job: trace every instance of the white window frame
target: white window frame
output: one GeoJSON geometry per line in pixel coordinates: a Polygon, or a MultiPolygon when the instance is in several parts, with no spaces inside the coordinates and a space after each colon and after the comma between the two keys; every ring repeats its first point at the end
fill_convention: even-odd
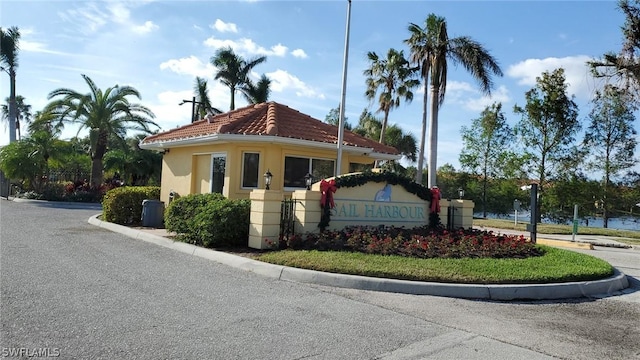
{"type": "Polygon", "coordinates": [[[228,184],[225,184],[225,180],[227,176],[227,153],[225,152],[217,152],[215,153],[211,153],[210,168],[210,193],[213,193],[214,179],[214,159],[217,158],[224,158],[225,162],[225,165],[223,177],[222,192],[220,193],[224,194],[225,190],[225,186],[228,184]]]}
{"type": "Polygon", "coordinates": [[[249,190],[250,189],[258,189],[260,186],[260,161],[261,153],[258,151],[243,151],[242,154],[241,172],[240,183],[240,188],[243,189],[249,190]],[[258,167],[257,182],[255,187],[252,187],[244,186],[244,182],[245,160],[245,154],[257,154],[258,156],[258,167]]]}

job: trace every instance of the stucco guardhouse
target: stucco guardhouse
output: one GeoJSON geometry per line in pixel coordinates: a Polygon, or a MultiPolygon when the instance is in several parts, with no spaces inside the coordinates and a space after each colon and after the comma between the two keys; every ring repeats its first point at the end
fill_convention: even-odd
{"type": "MultiPolygon", "coordinates": [[[[305,187],[305,175],[312,174],[314,182],[334,176],[336,167],[338,128],[276,102],[270,102],[248,106],[218,115],[210,115],[206,118],[181,127],[146,137],[140,144],[141,148],[163,152],[161,191],[161,200],[168,204],[170,191],[180,196],[197,193],[219,192],[229,199],[248,198],[252,190],[265,188],[264,174],[268,171],[272,174],[270,189],[283,192],[285,196],[305,187]]],[[[401,156],[396,149],[345,130],[343,138],[341,174],[352,172],[361,164],[372,165],[375,160],[398,160],[401,156]]]]}

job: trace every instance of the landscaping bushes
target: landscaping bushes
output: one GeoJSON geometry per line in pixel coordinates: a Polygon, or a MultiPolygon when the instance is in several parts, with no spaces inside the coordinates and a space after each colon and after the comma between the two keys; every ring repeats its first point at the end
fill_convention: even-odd
{"type": "Polygon", "coordinates": [[[103,198],[102,204],[103,210],[103,220],[122,225],[140,224],[142,212],[142,201],[148,199],[159,200],[160,196],[160,187],[154,186],[123,186],[107,191],[103,198]]]}
{"type": "Polygon", "coordinates": [[[296,250],[326,250],[347,251],[386,255],[396,255],[419,258],[523,258],[543,255],[543,250],[527,240],[523,236],[509,235],[497,235],[490,231],[484,231],[472,229],[460,229],[452,232],[441,228],[436,229],[425,227],[409,229],[380,226],[376,227],[368,226],[357,227],[348,227],[340,231],[326,231],[319,233],[312,233],[291,235],[282,239],[280,247],[296,250]]]}
{"type": "Polygon", "coordinates": [[[179,240],[209,248],[222,247],[246,246],[248,239],[250,204],[250,200],[230,200],[219,194],[211,194],[194,194],[185,196],[175,200],[170,204],[165,213],[165,226],[168,231],[177,232],[179,240]]]}

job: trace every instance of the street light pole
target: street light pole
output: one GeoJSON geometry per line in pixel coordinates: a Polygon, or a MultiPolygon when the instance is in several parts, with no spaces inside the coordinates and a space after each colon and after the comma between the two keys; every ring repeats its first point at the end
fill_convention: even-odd
{"type": "Polygon", "coordinates": [[[196,101],[196,97],[195,96],[191,99],[193,100],[182,100],[182,102],[178,105],[182,105],[186,103],[191,103],[192,105],[191,117],[191,121],[192,123],[196,121],[195,118],[195,108],[196,104],[203,105],[205,103],[196,101]]]}

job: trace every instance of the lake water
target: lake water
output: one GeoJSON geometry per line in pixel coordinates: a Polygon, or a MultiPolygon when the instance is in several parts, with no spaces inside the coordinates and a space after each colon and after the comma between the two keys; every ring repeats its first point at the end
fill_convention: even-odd
{"type": "MultiPolygon", "coordinates": [[[[620,218],[610,218],[608,222],[608,228],[611,229],[627,230],[640,231],[640,218],[634,217],[622,217],[620,218]]],[[[579,223],[578,222],[579,228],[584,227],[603,228],[603,222],[602,218],[588,217],[590,218],[584,218],[578,219],[579,223]]],[[[518,223],[527,223],[530,221],[529,212],[524,213],[518,213],[518,223]]],[[[487,218],[504,219],[509,219],[515,222],[515,217],[513,213],[507,216],[499,216],[495,214],[487,214],[487,218]]],[[[482,213],[474,213],[474,217],[482,217],[482,213]]],[[[553,223],[547,219],[543,219],[542,223],[553,223]]]]}

